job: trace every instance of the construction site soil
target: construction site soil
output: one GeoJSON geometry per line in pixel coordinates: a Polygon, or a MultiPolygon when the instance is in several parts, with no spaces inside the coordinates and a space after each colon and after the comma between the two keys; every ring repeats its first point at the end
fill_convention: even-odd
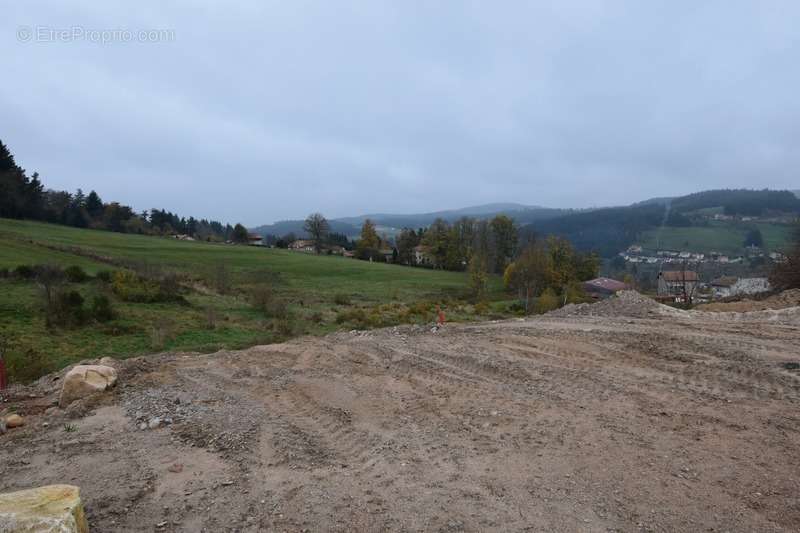
{"type": "Polygon", "coordinates": [[[4,390],[4,409],[22,414],[27,423],[0,436],[0,488],[3,492],[54,483],[79,485],[93,531],[800,531],[800,308],[716,313],[670,309],[631,292],[619,297],[590,306],[569,306],[543,317],[443,327],[400,327],[303,338],[286,343],[211,354],[161,354],[116,362],[120,380],[116,389],[76,402],[64,411],[54,407],[64,371],[44,378],[32,386],[4,390]]]}

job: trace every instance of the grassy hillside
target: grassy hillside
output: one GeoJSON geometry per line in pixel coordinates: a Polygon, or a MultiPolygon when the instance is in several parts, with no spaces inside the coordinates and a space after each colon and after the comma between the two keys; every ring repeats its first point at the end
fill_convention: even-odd
{"type": "MultiPolygon", "coordinates": [[[[467,279],[465,274],[358,261],[334,256],[316,256],[282,250],[203,243],[72,228],[34,222],[0,219],[0,268],[13,269],[21,264],[78,265],[90,274],[126,268],[155,275],[175,272],[182,283],[182,301],[150,303],[124,301],[112,289],[112,285],[99,279],[67,284],[67,289],[79,292],[88,304],[95,295],[107,295],[111,300],[118,317],[103,324],[92,321],[77,327],[46,327],[40,287],[33,281],[10,275],[0,280],[0,342],[5,342],[9,356],[19,362],[38,355],[51,369],[79,359],[109,355],[121,357],[163,350],[209,351],[273,342],[300,334],[432,320],[436,304],[442,304],[451,320],[477,319],[473,306],[462,300],[467,279]],[[275,300],[288,303],[287,313],[274,317],[252,306],[252,295],[266,287],[273,291],[275,300]],[[224,278],[229,290],[220,289],[220,277],[224,278]]],[[[499,310],[504,304],[500,278],[490,279],[490,299],[499,310]]]]}
{"type": "Polygon", "coordinates": [[[745,224],[739,224],[724,222],[715,222],[706,227],[667,227],[645,231],[637,242],[647,249],[657,249],[682,250],[697,252],[703,252],[716,251],[728,254],[738,254],[743,252],[743,244],[748,231],[755,226],[761,231],[765,247],[768,251],[778,251],[784,249],[789,241],[791,230],[789,226],[769,223],[745,224]]]}
{"type": "Polygon", "coordinates": [[[789,231],[786,225],[748,222],[746,226],[734,220],[722,223],[708,220],[715,214],[725,214],[734,217],[758,217],[769,218],[779,214],[788,219],[800,215],[800,201],[789,191],[755,190],[713,190],[670,199],[653,199],[626,207],[606,208],[571,214],[533,223],[527,228],[537,233],[562,235],[572,241],[579,250],[595,250],[605,257],[612,257],[631,244],[638,243],[650,248],[659,247],[657,239],[661,239],[660,248],[700,251],[716,250],[722,252],[735,253],[740,251],[747,231],[755,225],[760,228],[767,247],[773,250],[784,248],[789,231]]]}

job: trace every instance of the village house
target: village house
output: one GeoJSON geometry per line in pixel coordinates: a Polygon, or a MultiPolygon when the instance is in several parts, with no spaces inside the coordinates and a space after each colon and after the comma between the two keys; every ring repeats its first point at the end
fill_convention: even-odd
{"type": "Polygon", "coordinates": [[[683,270],[679,271],[663,271],[658,274],[658,297],[672,297],[676,301],[683,301],[684,296],[692,297],[695,292],[699,279],[697,273],[693,271],[683,270]]]}
{"type": "Polygon", "coordinates": [[[730,296],[733,294],[733,287],[739,279],[733,276],[723,276],[714,280],[710,284],[714,297],[718,298],[722,298],[730,296]]]}
{"type": "Polygon", "coordinates": [[[390,263],[394,262],[395,253],[394,249],[390,248],[386,249],[381,249],[379,253],[383,256],[385,262],[390,263]]]}
{"type": "Polygon", "coordinates": [[[326,253],[333,255],[344,255],[345,251],[346,251],[344,247],[339,245],[330,245],[332,246],[328,246],[324,247],[326,253]]]}
{"type": "Polygon", "coordinates": [[[741,295],[754,294],[770,290],[770,285],[768,279],[764,277],[742,278],[738,278],[731,276],[723,276],[711,282],[711,286],[714,296],[718,298],[741,295]]]}
{"type": "Polygon", "coordinates": [[[253,234],[248,234],[248,244],[253,245],[262,246],[263,244],[263,238],[261,235],[253,234]]]}
{"type": "Polygon", "coordinates": [[[428,247],[421,245],[417,245],[414,249],[415,264],[421,266],[427,266],[432,264],[432,260],[428,252],[428,247]]]}
{"type": "Polygon", "coordinates": [[[302,240],[298,239],[289,244],[288,248],[291,250],[309,253],[313,253],[315,251],[314,248],[313,241],[309,240],[302,240]]]}
{"type": "Polygon", "coordinates": [[[582,286],[587,295],[594,299],[604,299],[614,295],[618,292],[629,288],[627,284],[610,278],[601,277],[583,282],[582,286]]]}

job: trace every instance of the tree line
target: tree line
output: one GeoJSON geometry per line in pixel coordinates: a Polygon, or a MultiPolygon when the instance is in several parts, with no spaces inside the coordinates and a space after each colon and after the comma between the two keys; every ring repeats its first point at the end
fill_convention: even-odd
{"type": "Polygon", "coordinates": [[[29,219],[82,228],[102,229],[116,232],[158,235],[185,234],[201,240],[214,241],[232,240],[242,242],[247,242],[247,230],[240,224],[233,226],[213,220],[186,218],[162,209],[154,209],[137,213],[131,207],[115,202],[104,202],[94,189],[86,194],[79,188],[75,193],[46,189],[37,173],[28,176],[25,170],[18,165],[8,147],[0,140],[0,218],[29,219]]]}
{"type": "MultiPolygon", "coordinates": [[[[330,233],[330,224],[321,213],[313,213],[305,219],[304,230],[318,254],[333,246],[341,246],[346,249],[352,249],[356,258],[371,261],[389,261],[410,266],[422,266],[437,269],[466,271],[473,257],[480,256],[490,273],[502,273],[517,252],[519,230],[513,219],[502,214],[488,220],[464,217],[452,223],[438,217],[428,228],[404,228],[394,238],[379,234],[375,223],[368,218],[364,221],[358,238],[351,242],[345,235],[330,233]]],[[[272,236],[265,237],[266,243],[280,247],[287,246],[296,236],[290,234],[280,238],[272,236]]]]}
{"type": "MultiPolygon", "coordinates": [[[[359,238],[354,242],[355,258],[372,261],[389,261],[405,265],[469,272],[469,286],[473,296],[479,301],[485,295],[489,274],[502,274],[506,288],[517,293],[526,313],[531,311],[531,302],[536,301],[541,310],[584,298],[580,283],[598,276],[601,258],[595,253],[586,253],[576,250],[568,239],[551,235],[544,238],[527,231],[521,242],[519,229],[513,219],[502,214],[487,220],[464,217],[452,223],[437,218],[428,228],[403,228],[394,239],[380,236],[375,224],[369,218],[363,222],[359,238]]],[[[306,219],[304,227],[317,253],[321,253],[330,243],[329,223],[321,213],[314,213],[306,219]]]]}

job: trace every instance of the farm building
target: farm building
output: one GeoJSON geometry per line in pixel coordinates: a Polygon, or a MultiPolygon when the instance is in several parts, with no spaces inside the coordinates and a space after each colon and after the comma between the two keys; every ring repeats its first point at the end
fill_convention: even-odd
{"type": "Polygon", "coordinates": [[[251,245],[255,245],[259,246],[263,245],[263,238],[261,235],[253,234],[248,234],[248,243],[251,245]]]}
{"type": "Polygon", "coordinates": [[[615,294],[619,291],[630,288],[625,283],[611,278],[601,277],[583,282],[582,286],[587,295],[593,298],[598,299],[607,298],[615,294]]]}
{"type": "Polygon", "coordinates": [[[677,300],[682,300],[685,295],[690,296],[694,294],[699,280],[697,273],[693,271],[684,270],[680,271],[663,271],[658,274],[658,296],[663,297],[673,297],[677,300]]]}

